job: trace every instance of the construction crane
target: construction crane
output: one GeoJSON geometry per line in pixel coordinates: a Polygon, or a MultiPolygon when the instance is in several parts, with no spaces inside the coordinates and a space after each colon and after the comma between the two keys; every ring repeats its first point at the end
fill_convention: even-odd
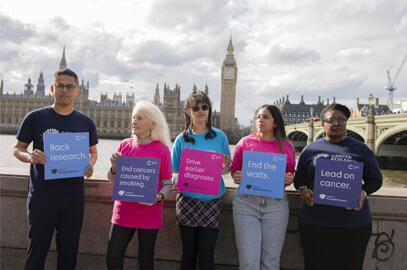
{"type": "Polygon", "coordinates": [[[394,107],[393,104],[393,91],[397,89],[397,87],[395,87],[395,82],[397,79],[404,64],[407,58],[407,52],[406,54],[402,60],[402,61],[392,81],[390,74],[390,72],[391,67],[386,71],[387,75],[388,85],[384,88],[389,91],[389,100],[390,108],[392,111],[394,107]]]}

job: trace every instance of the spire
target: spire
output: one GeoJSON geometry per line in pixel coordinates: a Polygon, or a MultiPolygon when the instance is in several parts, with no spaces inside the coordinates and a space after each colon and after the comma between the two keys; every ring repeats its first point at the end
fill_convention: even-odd
{"type": "Polygon", "coordinates": [[[0,95],[2,95],[3,94],[3,90],[4,82],[2,78],[0,86],[0,95]]]}
{"type": "Polygon", "coordinates": [[[232,54],[234,50],[232,42],[232,38],[230,35],[230,40],[227,50],[230,51],[228,50],[232,51],[232,54]]]}
{"type": "Polygon", "coordinates": [[[158,96],[159,94],[159,86],[158,82],[157,82],[155,90],[155,95],[158,96]]]}
{"type": "Polygon", "coordinates": [[[193,93],[196,93],[197,91],[197,87],[194,82],[193,89],[193,93]]]}
{"type": "Polygon", "coordinates": [[[225,60],[224,61],[224,62],[231,63],[235,63],[234,54],[234,48],[232,42],[232,37],[230,37],[229,45],[228,46],[225,60]]]}
{"type": "Polygon", "coordinates": [[[41,70],[38,80],[37,85],[37,89],[35,93],[36,96],[44,96],[45,94],[45,87],[43,73],[41,70]]]}
{"type": "Polygon", "coordinates": [[[63,51],[63,52],[59,67],[59,69],[66,69],[67,67],[65,56],[65,46],[64,44],[63,51]]]}
{"type": "Polygon", "coordinates": [[[41,70],[38,81],[39,85],[40,83],[44,84],[44,79],[42,70],[41,70]]]}
{"type": "Polygon", "coordinates": [[[304,100],[304,96],[302,95],[301,94],[301,99],[300,104],[305,104],[304,100]]]}
{"type": "Polygon", "coordinates": [[[208,86],[209,85],[205,84],[205,94],[208,95],[208,86]]]}

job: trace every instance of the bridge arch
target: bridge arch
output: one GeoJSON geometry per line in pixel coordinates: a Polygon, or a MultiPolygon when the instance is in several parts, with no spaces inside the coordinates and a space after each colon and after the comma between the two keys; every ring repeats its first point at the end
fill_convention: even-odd
{"type": "Polygon", "coordinates": [[[287,134],[287,138],[290,140],[296,140],[307,141],[308,136],[305,132],[298,130],[294,130],[296,131],[292,131],[287,134]]]}
{"type": "MultiPolygon", "coordinates": [[[[359,129],[351,127],[347,128],[347,136],[352,137],[362,142],[365,142],[365,137],[364,135],[360,135],[361,133],[363,134],[359,129]]],[[[314,139],[315,140],[322,138],[324,135],[324,130],[322,129],[315,134],[314,139]]]]}
{"type": "Polygon", "coordinates": [[[407,141],[407,125],[401,125],[403,126],[399,126],[391,128],[382,133],[377,139],[375,145],[375,155],[378,155],[379,153],[380,147],[387,141],[393,137],[397,136],[398,134],[401,138],[401,142],[407,141]]]}
{"type": "Polygon", "coordinates": [[[325,130],[321,129],[314,135],[314,141],[319,139],[323,137],[324,135],[324,131],[325,130]]]}
{"type": "Polygon", "coordinates": [[[349,136],[354,138],[362,142],[365,142],[366,140],[366,135],[364,131],[357,128],[351,126],[347,126],[347,136],[349,136]]]}
{"type": "Polygon", "coordinates": [[[308,135],[304,132],[300,130],[296,130],[292,131],[287,134],[287,138],[291,141],[295,149],[295,151],[301,152],[304,147],[305,147],[307,143],[308,135]]]}

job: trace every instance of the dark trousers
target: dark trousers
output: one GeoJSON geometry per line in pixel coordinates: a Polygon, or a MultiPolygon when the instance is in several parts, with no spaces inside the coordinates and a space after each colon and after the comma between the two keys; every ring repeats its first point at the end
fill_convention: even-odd
{"type": "Polygon", "coordinates": [[[112,224],[109,236],[107,255],[107,266],[109,270],[122,270],[124,265],[124,256],[128,245],[136,230],[138,231],[139,252],[138,254],[139,270],[152,270],[154,267],[154,250],[158,229],[140,229],[128,228],[112,224]]]}
{"type": "Polygon", "coordinates": [[[66,199],[42,198],[37,196],[27,198],[27,211],[29,222],[29,239],[28,256],[25,267],[26,270],[40,270],[44,269],[45,260],[51,243],[54,232],[56,229],[57,263],[57,270],[74,270],[76,266],[79,241],[82,224],[84,208],[84,198],[74,199],[66,199]]]}
{"type": "Polygon", "coordinates": [[[181,270],[192,270],[196,269],[197,259],[198,258],[199,270],[211,270],[215,269],[214,254],[215,247],[219,230],[218,229],[202,227],[197,227],[179,226],[180,228],[182,243],[182,255],[181,270]]]}
{"type": "Polygon", "coordinates": [[[362,227],[348,228],[340,228],[324,227],[300,223],[299,227],[302,247],[304,252],[304,265],[305,270],[324,270],[328,269],[333,270],[362,270],[367,245],[371,234],[372,228],[371,224],[362,227]]]}

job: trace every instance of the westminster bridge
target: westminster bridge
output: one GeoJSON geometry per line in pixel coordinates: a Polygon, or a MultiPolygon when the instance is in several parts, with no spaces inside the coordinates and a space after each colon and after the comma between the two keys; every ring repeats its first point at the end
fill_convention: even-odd
{"type": "MultiPolygon", "coordinates": [[[[350,118],[347,122],[347,136],[349,136],[366,143],[375,154],[382,168],[389,169],[407,169],[407,112],[400,114],[394,114],[371,116],[360,118],[350,118]]],[[[324,133],[321,122],[313,122],[303,123],[286,126],[286,133],[288,137],[293,143],[296,150],[300,151],[309,143],[323,137],[324,133]]]]}

